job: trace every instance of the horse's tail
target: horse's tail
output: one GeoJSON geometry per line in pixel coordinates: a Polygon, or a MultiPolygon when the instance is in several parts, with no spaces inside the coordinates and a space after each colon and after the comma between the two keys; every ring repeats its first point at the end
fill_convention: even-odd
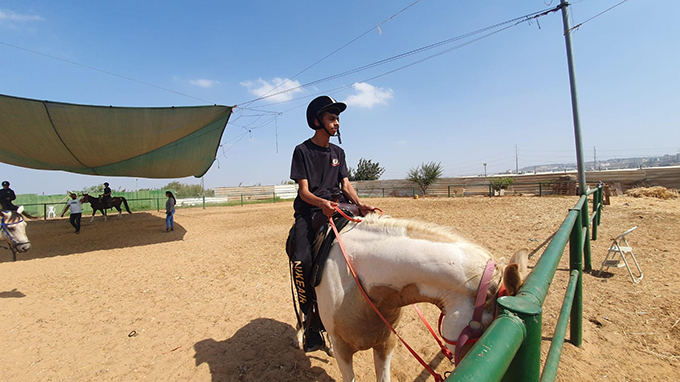
{"type": "Polygon", "coordinates": [[[125,206],[127,212],[131,214],[133,212],[131,212],[127,201],[125,197],[121,197],[122,200],[125,206]]]}

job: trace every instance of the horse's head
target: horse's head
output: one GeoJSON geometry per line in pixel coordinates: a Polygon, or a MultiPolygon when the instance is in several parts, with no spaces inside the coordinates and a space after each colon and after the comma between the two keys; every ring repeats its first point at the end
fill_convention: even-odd
{"type": "Polygon", "coordinates": [[[82,197],[83,202],[90,202],[89,195],[90,194],[84,193],[83,192],[82,197]]]}
{"type": "Polygon", "coordinates": [[[510,260],[502,258],[490,270],[487,278],[482,274],[478,289],[473,294],[466,296],[467,302],[462,305],[468,305],[468,309],[462,309],[443,316],[441,323],[441,333],[448,347],[452,352],[456,352],[456,362],[462,359],[476,339],[489,327],[496,316],[496,303],[498,298],[504,296],[513,296],[517,294],[527,275],[528,250],[520,250],[514,254],[510,260]],[[483,298],[477,294],[484,293],[483,298]],[[468,342],[468,338],[473,340],[468,342]]]}
{"type": "Polygon", "coordinates": [[[4,211],[0,212],[1,218],[1,231],[2,239],[8,242],[13,250],[19,252],[27,252],[32,247],[26,233],[26,223],[22,215],[23,210],[23,206],[21,206],[15,211],[4,211]]]}

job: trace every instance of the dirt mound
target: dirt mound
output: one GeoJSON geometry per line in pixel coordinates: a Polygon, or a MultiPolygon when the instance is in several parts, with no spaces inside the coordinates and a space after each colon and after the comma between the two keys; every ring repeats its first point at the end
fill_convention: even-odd
{"type": "Polygon", "coordinates": [[[627,196],[638,197],[652,197],[661,199],[665,200],[678,198],[678,191],[674,189],[668,189],[659,185],[654,187],[644,187],[634,188],[626,191],[625,193],[627,196]]]}

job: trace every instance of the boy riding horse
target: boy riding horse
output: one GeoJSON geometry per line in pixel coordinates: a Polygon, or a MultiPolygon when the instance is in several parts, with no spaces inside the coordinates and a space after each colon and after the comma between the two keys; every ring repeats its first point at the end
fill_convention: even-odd
{"type": "Polygon", "coordinates": [[[104,190],[103,195],[99,196],[105,208],[111,208],[111,189],[109,188],[109,184],[108,182],[104,182],[104,190]]]}
{"type": "Polygon", "coordinates": [[[306,115],[308,124],[315,132],[313,137],[296,146],[293,154],[290,178],[298,183],[298,194],[294,202],[294,215],[295,221],[291,234],[294,240],[293,252],[290,259],[293,266],[294,282],[296,286],[299,304],[305,318],[303,347],[306,352],[317,350],[324,346],[324,340],[320,333],[321,327],[320,320],[312,318],[318,316],[315,300],[314,287],[311,283],[312,263],[312,247],[316,234],[312,228],[312,220],[314,215],[321,213],[328,217],[333,215],[338,202],[350,202],[358,206],[362,215],[372,211],[373,207],[362,203],[358,195],[349,181],[344,150],[338,146],[330,143],[330,137],[337,136],[340,140],[339,123],[339,115],[347,108],[346,104],[339,102],[328,96],[320,96],[312,101],[308,106],[306,115]]]}

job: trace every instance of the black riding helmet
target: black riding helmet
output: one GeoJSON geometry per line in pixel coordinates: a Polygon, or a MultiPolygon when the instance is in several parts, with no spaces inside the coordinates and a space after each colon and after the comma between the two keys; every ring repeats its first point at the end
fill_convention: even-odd
{"type": "MultiPolygon", "coordinates": [[[[344,111],[347,107],[346,103],[338,102],[330,96],[319,96],[310,102],[307,109],[306,116],[309,127],[315,130],[322,128],[330,135],[332,135],[325,129],[320,116],[325,112],[332,112],[338,115],[344,111]],[[319,122],[319,126],[316,126],[314,122],[315,120],[319,122]]],[[[340,143],[341,143],[340,133],[338,129],[337,135],[340,143]]]]}

